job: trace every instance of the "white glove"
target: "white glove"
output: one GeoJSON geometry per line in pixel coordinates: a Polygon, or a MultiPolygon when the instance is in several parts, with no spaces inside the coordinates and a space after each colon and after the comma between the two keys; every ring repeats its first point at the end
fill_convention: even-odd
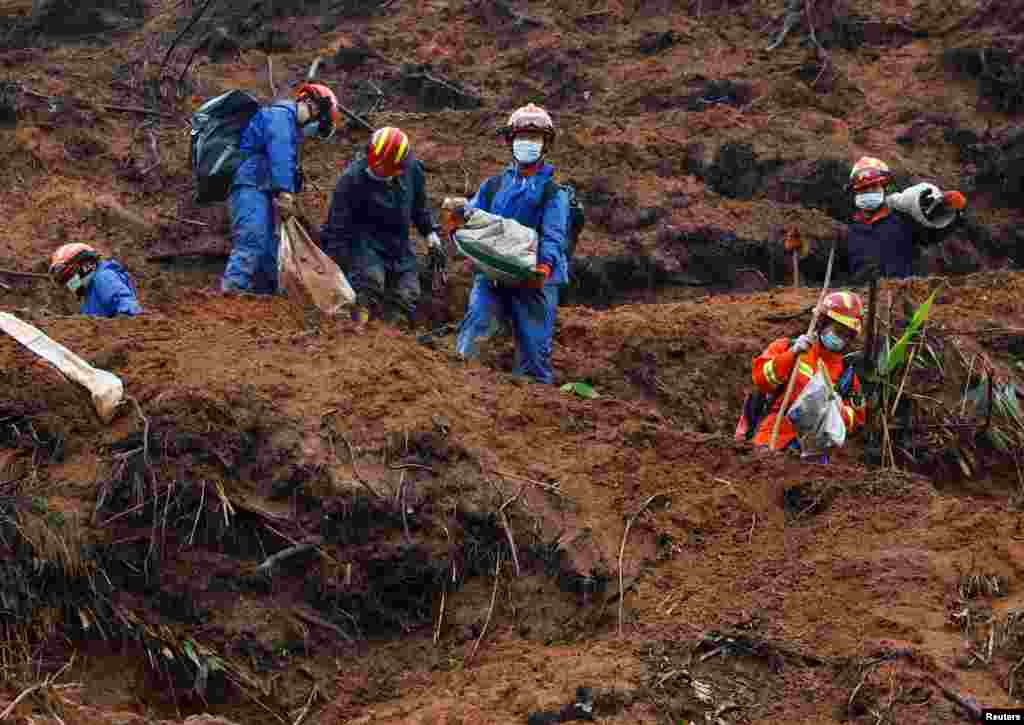
{"type": "Polygon", "coordinates": [[[427,242],[430,247],[441,247],[441,241],[439,235],[435,232],[431,232],[427,237],[427,242]]]}
{"type": "Polygon", "coordinates": [[[813,334],[805,334],[800,336],[791,344],[790,351],[799,354],[804,352],[811,348],[816,341],[816,334],[812,333],[813,334]]]}

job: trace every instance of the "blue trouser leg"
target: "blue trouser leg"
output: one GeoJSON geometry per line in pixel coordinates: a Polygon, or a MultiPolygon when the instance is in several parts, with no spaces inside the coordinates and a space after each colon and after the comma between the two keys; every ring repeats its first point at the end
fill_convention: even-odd
{"type": "Polygon", "coordinates": [[[230,206],[233,242],[233,247],[222,280],[222,289],[226,291],[236,290],[267,294],[274,293],[277,288],[277,255],[278,241],[274,226],[274,212],[270,194],[251,186],[243,186],[234,188],[230,197],[230,206]]]}
{"type": "Polygon", "coordinates": [[[492,335],[492,324],[499,310],[500,304],[497,290],[483,275],[477,275],[471,290],[466,313],[459,327],[456,344],[456,352],[465,359],[476,359],[479,354],[479,341],[492,335]]]}
{"type": "Polygon", "coordinates": [[[553,383],[553,374],[550,361],[559,290],[557,285],[544,285],[543,290],[525,289],[514,289],[507,292],[508,298],[504,307],[511,318],[517,346],[518,361],[515,373],[529,376],[540,382],[548,384],[553,383]]]}

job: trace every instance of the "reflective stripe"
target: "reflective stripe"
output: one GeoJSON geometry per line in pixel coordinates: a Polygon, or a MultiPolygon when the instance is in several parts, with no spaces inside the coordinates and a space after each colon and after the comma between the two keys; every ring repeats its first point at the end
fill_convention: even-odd
{"type": "Polygon", "coordinates": [[[799,364],[799,368],[800,372],[809,378],[812,378],[814,374],[814,370],[811,365],[801,360],[799,364]]]}
{"type": "Polygon", "coordinates": [[[855,414],[852,408],[845,404],[842,408],[843,415],[848,417],[848,421],[846,422],[847,428],[853,427],[855,420],[855,414]]]}
{"type": "Polygon", "coordinates": [[[861,330],[861,325],[860,320],[837,312],[831,309],[828,313],[829,317],[854,330],[859,333],[861,330]]]}
{"type": "Polygon", "coordinates": [[[762,371],[765,378],[771,385],[781,385],[781,381],[777,377],[774,370],[773,360],[769,360],[763,367],[762,371]]]}
{"type": "Polygon", "coordinates": [[[400,163],[403,159],[406,154],[408,147],[408,139],[403,134],[402,140],[395,158],[395,162],[400,163]]]}

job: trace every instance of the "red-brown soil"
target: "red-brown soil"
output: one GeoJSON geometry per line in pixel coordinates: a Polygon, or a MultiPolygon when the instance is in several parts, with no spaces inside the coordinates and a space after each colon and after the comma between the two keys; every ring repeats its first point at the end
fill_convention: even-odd
{"type": "MultiPolygon", "coordinates": [[[[581,686],[593,689],[595,721],[608,723],[745,722],[955,722],[963,716],[941,687],[990,707],[1016,704],[1022,643],[1014,624],[1024,585],[1019,474],[1004,460],[963,475],[920,466],[897,472],[863,464],[859,439],[823,467],[757,453],[731,436],[749,381],[750,360],[772,339],[802,331],[815,288],[745,290],[739,268],[754,267],[771,279],[780,230],[795,223],[818,243],[805,273],[819,279],[843,201],[806,182],[832,162],[870,153],[889,159],[904,178],[930,178],[970,194],[972,225],[928,254],[935,276],[883,285],[881,297],[920,303],[936,289],[931,330],[987,352],[1002,377],[1019,376],[1024,308],[1016,197],[978,181],[981,166],[1008,163],[1015,121],[942,60],[953,47],[1014,46],[1015,13],[979,18],[976,2],[857,4],[862,42],[831,46],[825,74],[802,25],[774,52],[763,51],[780,27],[783,2],[581,3],[564,0],[340,3],[353,14],[328,24],[283,2],[271,27],[293,47],[273,56],[278,88],[300,79],[315,54],[328,58],[323,77],[375,124],[400,124],[427,165],[431,200],[467,192],[507,160],[492,132],[512,107],[536,99],[555,112],[561,131],[553,160],[589,204],[581,260],[645,256],[661,265],[653,285],[601,268],[606,287],[560,308],[554,358],[558,382],[587,381],[601,396],[588,401],[511,377],[511,343],[499,338],[476,364],[455,360],[450,335],[427,345],[376,320],[359,336],[347,321],[315,320],[282,299],[212,296],[227,248],[223,209],[197,209],[189,202],[187,115],[195,101],[235,84],[267,93],[265,54],[250,47],[214,63],[200,52],[179,91],[165,83],[159,122],[123,108],[153,103],[152,81],[171,40],[201,3],[149,3],[142,21],[116,1],[103,4],[124,26],[83,40],[31,35],[28,2],[3,0],[0,12],[27,41],[0,53],[0,74],[21,84],[18,129],[0,131],[3,172],[0,268],[39,273],[50,250],[62,241],[87,239],[125,263],[137,279],[146,316],[115,320],[82,319],[61,291],[31,279],[0,276],[2,304],[96,365],[120,375],[134,401],[109,427],[95,420],[81,394],[9,339],[0,340],[0,711],[37,683],[12,711],[13,722],[118,723],[524,723],[532,713],[564,709],[581,686]],[[430,74],[459,85],[445,95],[402,78],[402,63],[431,63],[430,74]],[[748,143],[757,168],[715,163],[727,142],[748,143]],[[380,108],[370,114],[369,79],[387,92],[380,108]],[[306,547],[261,572],[267,557],[305,543],[306,547]],[[709,103],[707,81],[727,81],[710,90],[736,101],[709,103]]],[[[366,135],[350,128],[338,143],[308,148],[309,216],[322,219],[334,178],[366,135]]],[[[469,280],[457,267],[448,294],[425,316],[436,322],[459,318],[469,280]]],[[[249,10],[226,2],[210,12],[233,34],[249,10]]],[[[177,80],[205,18],[168,64],[177,80]]],[[[818,3],[847,18],[843,3],[818,3]]]]}

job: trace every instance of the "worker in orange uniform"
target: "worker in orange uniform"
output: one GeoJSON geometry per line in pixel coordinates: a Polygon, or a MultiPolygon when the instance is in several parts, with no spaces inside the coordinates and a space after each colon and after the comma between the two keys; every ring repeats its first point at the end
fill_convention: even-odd
{"type": "MultiPolygon", "coordinates": [[[[829,293],[823,300],[816,329],[795,339],[783,338],[776,340],[762,353],[753,360],[752,379],[759,393],[767,399],[763,407],[767,412],[755,425],[754,444],[769,447],[776,417],[781,411],[782,401],[790,376],[797,365],[796,379],[787,405],[791,407],[817,370],[819,361],[823,363],[835,389],[842,399],[841,412],[847,435],[865,422],[866,409],[859,381],[852,366],[847,367],[842,356],[863,329],[863,302],[857,294],[842,291],[829,293]]],[[[799,451],[800,446],[794,425],[783,416],[773,450],[793,449],[799,451]]]]}

